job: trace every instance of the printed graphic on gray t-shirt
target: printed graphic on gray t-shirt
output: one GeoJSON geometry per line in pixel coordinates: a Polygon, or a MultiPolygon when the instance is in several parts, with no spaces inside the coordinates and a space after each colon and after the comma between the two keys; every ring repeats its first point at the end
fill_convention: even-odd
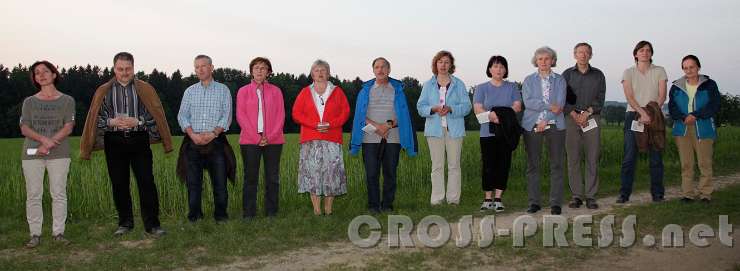
{"type": "MultiPolygon", "coordinates": [[[[41,100],[35,96],[31,96],[25,99],[23,104],[20,124],[24,124],[37,133],[50,138],[63,128],[64,124],[74,122],[75,112],[75,100],[70,96],[62,94],[62,96],[54,100],[49,101],[41,100]]],[[[26,138],[24,142],[21,160],[70,158],[70,151],[67,138],[64,139],[59,146],[51,149],[48,155],[27,155],[27,148],[37,148],[41,145],[39,142],[26,138]]]]}

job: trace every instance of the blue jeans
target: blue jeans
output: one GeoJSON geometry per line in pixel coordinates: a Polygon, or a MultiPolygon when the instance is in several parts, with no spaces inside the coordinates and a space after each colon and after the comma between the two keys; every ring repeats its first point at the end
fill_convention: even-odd
{"type": "MultiPolygon", "coordinates": [[[[636,112],[628,112],[625,114],[624,135],[624,155],[621,170],[621,179],[620,198],[629,199],[633,189],[633,185],[638,153],[635,132],[631,130],[631,123],[635,118],[636,112]]],[[[650,190],[653,199],[662,199],[664,196],[664,187],[663,183],[664,169],[661,151],[656,151],[651,148],[649,152],[650,182],[651,185],[650,190]]]]}
{"type": "Polygon", "coordinates": [[[220,138],[216,138],[208,145],[198,146],[191,142],[190,146],[187,150],[187,180],[189,211],[188,218],[191,222],[203,218],[201,206],[201,198],[203,182],[203,168],[207,169],[211,179],[214,201],[214,216],[215,220],[220,221],[228,219],[227,208],[228,196],[226,182],[226,166],[224,148],[223,143],[220,138]],[[198,149],[202,148],[206,148],[210,149],[206,152],[198,149]]]}
{"type": "Polygon", "coordinates": [[[396,174],[401,146],[396,143],[386,143],[382,145],[382,151],[380,143],[363,143],[362,145],[364,162],[366,174],[366,180],[368,195],[368,208],[375,211],[386,210],[392,210],[396,189],[396,174]],[[381,164],[384,179],[382,193],[383,197],[381,202],[379,184],[381,164]]]}

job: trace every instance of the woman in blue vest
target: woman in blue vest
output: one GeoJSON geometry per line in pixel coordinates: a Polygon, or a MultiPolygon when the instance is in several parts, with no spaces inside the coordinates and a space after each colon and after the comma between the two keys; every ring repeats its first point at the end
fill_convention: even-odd
{"type": "Polygon", "coordinates": [[[672,132],[679,152],[682,176],[682,202],[691,202],[698,197],[702,202],[709,203],[713,189],[712,181],[713,173],[712,165],[713,143],[717,136],[714,119],[720,107],[720,94],[716,82],[705,75],[699,74],[701,66],[699,59],[693,55],[687,55],[682,60],[682,69],[686,75],[673,82],[669,94],[669,109],[670,115],[674,122],[672,132]],[[696,152],[700,174],[698,187],[693,185],[695,161],[694,152],[696,152]]]}

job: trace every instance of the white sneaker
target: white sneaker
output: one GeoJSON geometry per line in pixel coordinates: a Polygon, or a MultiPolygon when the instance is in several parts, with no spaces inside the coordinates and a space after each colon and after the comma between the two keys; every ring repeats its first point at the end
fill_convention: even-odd
{"type": "Polygon", "coordinates": [[[480,209],[481,211],[494,210],[494,203],[490,201],[484,201],[481,206],[480,209]]]}
{"type": "Polygon", "coordinates": [[[504,204],[503,206],[502,202],[493,202],[495,212],[503,212],[504,210],[504,204]]]}

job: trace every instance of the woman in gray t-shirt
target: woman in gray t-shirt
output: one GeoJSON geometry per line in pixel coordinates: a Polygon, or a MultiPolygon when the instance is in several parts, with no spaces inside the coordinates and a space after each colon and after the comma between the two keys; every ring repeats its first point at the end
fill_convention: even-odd
{"type": "Polygon", "coordinates": [[[505,121],[518,121],[514,119],[504,119],[496,114],[494,107],[509,107],[515,112],[520,112],[522,104],[520,92],[516,84],[505,80],[508,76],[508,66],[507,61],[503,56],[495,55],[490,58],[487,65],[486,74],[491,80],[478,85],[475,90],[473,101],[473,108],[476,115],[486,113],[488,122],[481,124],[480,133],[480,139],[482,166],[482,188],[484,192],[484,200],[481,206],[481,211],[493,210],[497,212],[505,211],[501,198],[503,193],[506,189],[511,165],[512,150],[507,144],[506,135],[495,135],[489,128],[489,123],[501,124],[505,121]]]}
{"type": "Polygon", "coordinates": [[[55,86],[59,80],[59,73],[55,67],[47,61],[40,61],[33,64],[30,69],[30,77],[33,84],[40,91],[36,94],[25,99],[23,103],[20,125],[21,132],[25,137],[21,158],[27,193],[26,209],[31,238],[26,245],[29,249],[36,247],[40,244],[40,239],[43,215],[42,210],[43,184],[45,172],[48,172],[52,202],[52,212],[53,222],[52,230],[53,240],[61,244],[70,243],[64,237],[67,209],[66,185],[70,162],[70,153],[67,138],[72,131],[74,125],[75,103],[73,98],[58,91],[55,86]]]}

